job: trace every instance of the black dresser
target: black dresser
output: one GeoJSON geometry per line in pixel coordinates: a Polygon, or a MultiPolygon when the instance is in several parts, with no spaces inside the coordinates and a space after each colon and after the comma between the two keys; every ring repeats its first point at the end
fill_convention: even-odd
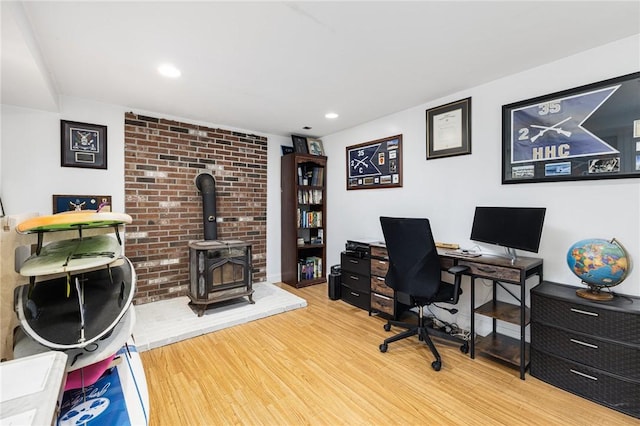
{"type": "Polygon", "coordinates": [[[576,287],[544,281],[531,290],[531,352],[530,375],[575,394],[640,419],[640,298],[620,295],[609,301],[592,301],[576,296],[576,287]]]}
{"type": "Polygon", "coordinates": [[[341,253],[341,299],[353,305],[365,310],[370,311],[371,304],[370,299],[370,248],[368,244],[348,241],[346,245],[346,250],[341,253]]]}

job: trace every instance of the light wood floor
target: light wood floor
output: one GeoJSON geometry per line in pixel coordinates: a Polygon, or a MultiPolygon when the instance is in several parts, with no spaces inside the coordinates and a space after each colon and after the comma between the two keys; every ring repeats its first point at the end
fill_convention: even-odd
{"type": "Polygon", "coordinates": [[[527,375],[522,382],[516,370],[481,357],[472,360],[460,352],[458,345],[436,342],[443,359],[442,371],[436,372],[429,366],[433,359],[426,345],[410,339],[391,344],[387,353],[380,353],[378,347],[382,340],[397,330],[388,333],[383,330],[384,320],[342,302],[328,300],[326,284],[296,290],[283,284],[283,288],[306,299],[308,307],[245,324],[142,353],[150,397],[150,426],[171,425],[395,425],[639,425],[640,421],[570,394],[527,375]]]}

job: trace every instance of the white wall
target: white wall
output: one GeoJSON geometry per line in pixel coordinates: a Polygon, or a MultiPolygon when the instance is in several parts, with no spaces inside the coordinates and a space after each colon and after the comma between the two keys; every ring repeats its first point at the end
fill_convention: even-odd
{"type": "MultiPolygon", "coordinates": [[[[501,185],[501,105],[626,74],[640,70],[640,35],[639,35],[467,90],[323,138],[325,149],[329,158],[328,165],[327,225],[328,265],[339,264],[339,255],[347,239],[382,238],[379,221],[381,215],[430,217],[436,241],[460,243],[464,248],[476,245],[468,239],[475,205],[540,206],[548,208],[539,253],[521,253],[544,258],[544,279],[574,285],[581,284],[566,265],[566,251],[574,241],[592,237],[620,239],[632,258],[640,262],[640,180],[632,179],[505,185],[501,185]],[[403,134],[403,188],[346,191],[345,147],[397,134],[403,134]],[[467,97],[472,97],[472,154],[426,161],[425,110],[467,97]]],[[[640,272],[636,268],[615,291],[640,296],[640,272]]],[[[458,324],[468,325],[468,282],[466,282],[458,324]]],[[[489,286],[477,293],[479,304],[489,297],[489,286]]],[[[502,252],[498,247],[482,246],[483,250],[502,252]]]]}
{"type": "MultiPolygon", "coordinates": [[[[474,207],[480,204],[545,206],[548,210],[539,256],[545,259],[545,279],[579,285],[578,279],[572,275],[565,263],[565,252],[572,242],[588,237],[617,238],[625,245],[633,259],[640,259],[640,180],[633,179],[578,182],[501,185],[501,105],[637,71],[640,67],[640,39],[639,35],[477,87],[323,138],[328,160],[327,266],[339,263],[339,255],[347,239],[382,238],[378,220],[379,215],[427,216],[432,220],[437,240],[472,245],[468,239],[474,207]],[[403,133],[403,150],[404,188],[346,191],[345,146],[403,133]],[[425,161],[425,109],[472,96],[472,155],[425,161]]],[[[72,98],[62,98],[60,114],[2,105],[2,139],[0,145],[0,193],[8,215],[30,212],[51,213],[51,194],[96,193],[112,194],[115,210],[124,208],[123,148],[124,144],[124,114],[129,108],[72,98]],[[108,170],[60,168],[60,119],[108,125],[108,170]]],[[[290,138],[266,134],[268,141],[267,281],[280,281],[280,144],[291,145],[290,138]]],[[[640,273],[634,270],[624,283],[616,288],[618,292],[640,295],[640,273]]],[[[156,112],[135,111],[148,115],[190,121],[156,112]]],[[[463,299],[461,326],[467,321],[463,299]]],[[[488,296],[488,288],[478,294],[479,301],[488,296]]],[[[197,122],[210,127],[226,127],[221,125],[197,122]]]]}
{"type": "Polygon", "coordinates": [[[101,194],[112,195],[113,210],[124,210],[124,108],[80,99],[66,98],[61,103],[62,112],[58,114],[5,105],[2,106],[2,165],[1,170],[2,180],[2,198],[7,214],[17,214],[27,212],[52,213],[52,194],[101,194]],[[63,167],[60,166],[60,119],[98,124],[107,126],[107,170],[63,167]]]}
{"type": "MultiPolygon", "coordinates": [[[[6,105],[2,105],[1,117],[2,125],[0,148],[0,193],[7,216],[33,212],[49,215],[52,211],[52,194],[100,194],[111,195],[114,211],[124,211],[124,113],[132,109],[123,106],[106,104],[83,99],[63,97],[61,101],[61,113],[53,113],[6,105]],[[108,166],[107,170],[60,167],[60,119],[107,125],[108,166]]],[[[267,199],[267,280],[273,282],[280,281],[280,144],[292,145],[290,138],[264,134],[268,138],[267,199]]],[[[214,128],[223,128],[256,134],[261,134],[252,130],[230,128],[222,125],[192,121],[155,112],[135,110],[137,113],[198,124],[214,128]]]]}

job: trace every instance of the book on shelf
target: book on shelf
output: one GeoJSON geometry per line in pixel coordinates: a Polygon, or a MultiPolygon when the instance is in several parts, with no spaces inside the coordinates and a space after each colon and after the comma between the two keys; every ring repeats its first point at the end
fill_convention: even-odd
{"type": "Polygon", "coordinates": [[[298,189],[298,204],[322,204],[323,195],[323,191],[318,189],[298,189]]]}
{"type": "Polygon", "coordinates": [[[298,185],[307,186],[323,186],[324,182],[324,168],[315,166],[299,165],[297,170],[298,174],[298,185]]]}
{"type": "Polygon", "coordinates": [[[310,242],[312,244],[323,244],[323,230],[322,228],[318,228],[317,231],[317,235],[311,237],[310,242]]]}
{"type": "Polygon", "coordinates": [[[322,277],[322,258],[315,256],[312,256],[299,260],[298,265],[298,275],[300,280],[306,280],[318,278],[322,277]]]}
{"type": "Polygon", "coordinates": [[[298,208],[297,211],[297,222],[299,228],[315,228],[322,227],[322,211],[309,211],[298,208]]]}

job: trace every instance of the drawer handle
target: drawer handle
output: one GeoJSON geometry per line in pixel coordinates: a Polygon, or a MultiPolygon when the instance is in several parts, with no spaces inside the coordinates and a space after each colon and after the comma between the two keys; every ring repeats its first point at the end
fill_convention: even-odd
{"type": "Polygon", "coordinates": [[[591,312],[573,308],[569,309],[573,312],[585,315],[593,316],[597,317],[599,316],[598,313],[591,312]]]}
{"type": "Polygon", "coordinates": [[[350,274],[350,278],[354,280],[359,280],[359,277],[351,275],[350,274]]]}
{"type": "Polygon", "coordinates": [[[376,277],[377,279],[377,280],[381,281],[385,281],[385,278],[380,277],[376,277]]]}
{"type": "Polygon", "coordinates": [[[361,295],[359,294],[354,292],[350,292],[351,295],[354,296],[358,297],[361,295]]]}
{"type": "Polygon", "coordinates": [[[356,264],[360,263],[359,262],[358,260],[350,259],[349,258],[349,262],[356,264]]]}
{"type": "Polygon", "coordinates": [[[378,263],[384,265],[387,263],[384,261],[379,260],[378,263]]]}
{"type": "Polygon", "coordinates": [[[575,370],[574,369],[570,369],[569,371],[575,374],[592,380],[596,381],[599,379],[597,378],[589,375],[575,370]]]}
{"type": "Polygon", "coordinates": [[[477,269],[483,272],[489,273],[493,273],[498,272],[494,269],[490,268],[477,267],[477,269]]]}
{"type": "Polygon", "coordinates": [[[570,339],[571,342],[584,346],[596,349],[598,349],[598,346],[596,345],[585,342],[575,339],[570,339]]]}

